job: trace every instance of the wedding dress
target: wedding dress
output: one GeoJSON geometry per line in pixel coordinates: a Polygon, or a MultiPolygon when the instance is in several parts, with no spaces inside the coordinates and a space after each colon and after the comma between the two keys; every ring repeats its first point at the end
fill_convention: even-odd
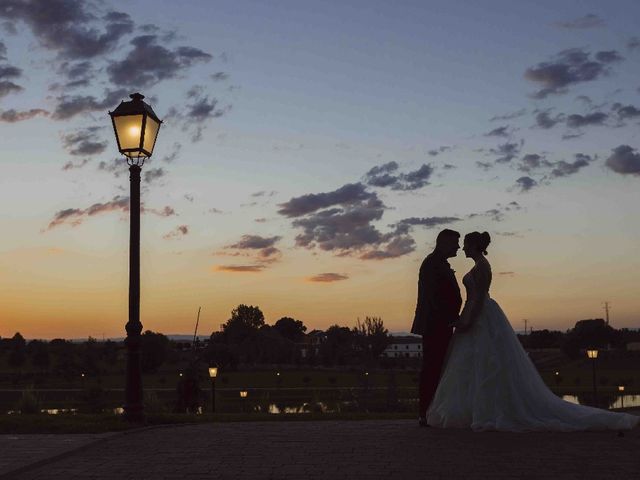
{"type": "Polygon", "coordinates": [[[633,429],[640,421],[640,417],[575,404],[564,401],[547,388],[519,341],[502,309],[488,294],[491,276],[489,265],[485,260],[488,273],[482,273],[482,268],[475,267],[463,277],[463,283],[467,291],[467,300],[461,314],[461,322],[470,315],[474,301],[480,300],[481,309],[469,329],[455,332],[449,348],[448,356],[440,382],[427,414],[428,424],[435,427],[450,428],[470,428],[476,431],[496,430],[501,431],[553,431],[616,430],[633,429]]]}

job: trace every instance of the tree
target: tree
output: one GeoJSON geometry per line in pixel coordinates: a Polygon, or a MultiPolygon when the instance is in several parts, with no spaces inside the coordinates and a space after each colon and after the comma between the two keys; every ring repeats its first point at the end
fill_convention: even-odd
{"type": "Polygon", "coordinates": [[[303,322],[289,317],[282,317],[274,324],[273,328],[283,337],[294,342],[300,341],[304,336],[307,329],[303,322]]]}
{"type": "Polygon", "coordinates": [[[265,324],[264,319],[264,315],[261,310],[257,307],[241,304],[231,311],[231,318],[222,326],[222,330],[227,342],[231,344],[236,344],[240,343],[247,337],[257,333],[258,329],[265,324]]]}
{"type": "Polygon", "coordinates": [[[155,373],[166,360],[170,346],[170,341],[165,335],[148,330],[141,336],[141,367],[143,373],[155,373]]]}
{"type": "Polygon", "coordinates": [[[362,323],[358,317],[354,332],[360,350],[369,358],[373,360],[377,359],[387,347],[390,342],[390,337],[381,317],[370,317],[368,315],[362,323]]]}
{"type": "Polygon", "coordinates": [[[325,365],[345,365],[354,357],[354,332],[347,327],[342,327],[334,325],[325,331],[326,338],[320,347],[320,354],[325,365]]]}
{"type": "Polygon", "coordinates": [[[19,370],[24,364],[26,360],[26,341],[18,331],[12,338],[11,341],[8,360],[8,365],[13,368],[19,370]]]}
{"type": "Polygon", "coordinates": [[[27,347],[29,351],[32,365],[38,368],[43,372],[47,370],[50,364],[49,350],[48,343],[38,340],[34,340],[30,342],[27,347]]]}

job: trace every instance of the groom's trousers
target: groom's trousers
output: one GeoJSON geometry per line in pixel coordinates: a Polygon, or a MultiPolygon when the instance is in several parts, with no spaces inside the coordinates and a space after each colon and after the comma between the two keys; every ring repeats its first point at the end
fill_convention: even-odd
{"type": "Polygon", "coordinates": [[[421,418],[425,417],[428,408],[436,392],[448,347],[453,332],[453,328],[446,325],[443,321],[442,324],[437,324],[429,333],[422,336],[422,368],[420,376],[419,393],[419,414],[421,418]]]}

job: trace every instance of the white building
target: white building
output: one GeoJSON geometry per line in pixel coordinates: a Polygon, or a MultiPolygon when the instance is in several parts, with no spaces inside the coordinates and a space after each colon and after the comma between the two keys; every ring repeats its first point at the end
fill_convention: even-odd
{"type": "Polygon", "coordinates": [[[420,337],[406,336],[399,336],[397,337],[392,337],[392,341],[384,351],[382,356],[390,358],[422,358],[422,341],[420,337]]]}

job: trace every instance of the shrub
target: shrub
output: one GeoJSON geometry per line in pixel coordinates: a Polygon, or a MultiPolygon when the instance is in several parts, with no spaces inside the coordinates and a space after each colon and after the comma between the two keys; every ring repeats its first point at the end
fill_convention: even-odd
{"type": "Polygon", "coordinates": [[[18,402],[16,408],[18,410],[23,414],[39,414],[41,410],[41,405],[40,401],[35,393],[32,389],[27,389],[22,392],[21,398],[18,402]]]}

